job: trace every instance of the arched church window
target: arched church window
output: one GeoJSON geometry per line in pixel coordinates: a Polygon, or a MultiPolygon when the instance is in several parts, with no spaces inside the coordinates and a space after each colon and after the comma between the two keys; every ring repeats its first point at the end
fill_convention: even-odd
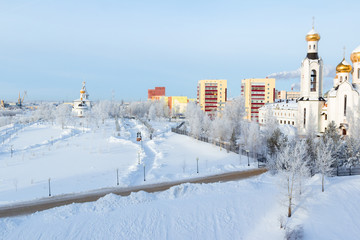
{"type": "Polygon", "coordinates": [[[347,76],[345,76],[345,82],[347,80],[347,76]]]}
{"type": "Polygon", "coordinates": [[[304,116],[303,123],[305,129],[306,123],[306,108],[304,108],[304,116]]]}
{"type": "Polygon", "coordinates": [[[309,51],[311,49],[311,45],[309,45],[309,51]]]}
{"type": "Polygon", "coordinates": [[[342,78],[343,79],[341,75],[340,77],[340,82],[342,82],[342,78]]]}
{"type": "Polygon", "coordinates": [[[358,80],[360,77],[360,67],[358,70],[358,80]]]}
{"type": "Polygon", "coordinates": [[[315,45],[313,45],[313,49],[315,49],[315,45]]]}
{"type": "Polygon", "coordinates": [[[313,70],[311,72],[311,79],[310,79],[311,81],[310,86],[310,90],[311,92],[315,92],[316,90],[316,72],[317,71],[313,70]]]}
{"type": "Polygon", "coordinates": [[[347,100],[347,95],[345,95],[344,98],[344,116],[346,116],[347,100]]]}

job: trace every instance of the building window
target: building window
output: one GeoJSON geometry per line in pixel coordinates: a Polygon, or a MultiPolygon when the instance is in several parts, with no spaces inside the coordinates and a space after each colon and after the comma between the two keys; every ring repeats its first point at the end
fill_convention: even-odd
{"type": "Polygon", "coordinates": [[[313,49],[315,49],[315,45],[313,45],[313,49]]]}
{"type": "Polygon", "coordinates": [[[325,114],[325,120],[327,120],[327,114],[325,114]]]}
{"type": "Polygon", "coordinates": [[[303,123],[305,129],[306,123],[306,108],[304,108],[304,116],[303,123]]]}
{"type": "Polygon", "coordinates": [[[311,76],[310,91],[313,92],[317,91],[316,90],[316,72],[317,71],[313,70],[312,69],[311,76]]]}
{"type": "Polygon", "coordinates": [[[358,80],[360,77],[360,67],[358,70],[358,80]]]}
{"type": "Polygon", "coordinates": [[[292,125],[294,125],[294,121],[292,121],[292,125]]]}
{"type": "Polygon", "coordinates": [[[340,82],[342,82],[342,76],[340,76],[340,82]]]}
{"type": "Polygon", "coordinates": [[[280,120],[280,124],[282,124],[282,120],[280,120]]]}
{"type": "Polygon", "coordinates": [[[344,116],[346,116],[347,100],[347,95],[345,95],[344,98],[344,116]]]}
{"type": "Polygon", "coordinates": [[[309,45],[309,50],[311,50],[311,45],[309,45]]]}

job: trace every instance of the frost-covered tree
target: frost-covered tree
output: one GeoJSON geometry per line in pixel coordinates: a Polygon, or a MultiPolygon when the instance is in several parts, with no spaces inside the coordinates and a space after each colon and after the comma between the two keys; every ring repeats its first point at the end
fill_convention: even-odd
{"type": "Polygon", "coordinates": [[[157,116],[157,112],[156,107],[154,104],[152,104],[149,109],[148,114],[148,119],[153,120],[155,120],[157,116]]]}
{"type": "Polygon", "coordinates": [[[317,130],[315,124],[315,120],[314,122],[315,117],[314,116],[310,114],[309,118],[309,122],[307,123],[307,127],[306,131],[305,140],[307,147],[307,151],[310,159],[314,160],[310,162],[311,170],[312,168],[314,172],[316,158],[317,156],[316,146],[317,134],[317,130]]]}
{"type": "Polygon", "coordinates": [[[262,127],[262,134],[265,142],[266,148],[266,152],[269,156],[270,160],[268,163],[271,165],[276,154],[281,148],[281,146],[287,142],[287,136],[282,133],[279,125],[270,106],[267,106],[266,112],[265,115],[265,121],[262,127]]]}
{"type": "Polygon", "coordinates": [[[340,141],[341,140],[340,137],[336,124],[334,121],[331,121],[326,128],[323,136],[324,142],[328,142],[326,141],[330,139],[333,141],[334,145],[337,145],[340,141]]]}
{"type": "Polygon", "coordinates": [[[268,106],[266,106],[265,118],[264,119],[265,121],[263,125],[263,133],[265,138],[267,138],[272,135],[273,135],[274,131],[279,128],[279,124],[274,115],[274,113],[271,108],[270,105],[268,106]]]}
{"type": "Polygon", "coordinates": [[[198,138],[202,132],[203,123],[204,117],[204,113],[198,105],[194,103],[190,102],[191,103],[188,103],[187,109],[185,113],[186,118],[188,121],[190,132],[194,137],[198,138]]]}
{"type": "Polygon", "coordinates": [[[321,174],[322,184],[322,192],[324,192],[324,177],[326,176],[330,176],[332,173],[333,169],[332,165],[334,164],[334,160],[331,154],[332,143],[333,144],[332,140],[328,140],[326,143],[322,140],[320,140],[317,149],[317,156],[315,160],[316,162],[316,170],[321,174]]]}
{"type": "Polygon", "coordinates": [[[127,115],[130,116],[134,116],[138,118],[144,118],[146,117],[151,104],[152,103],[148,101],[146,102],[131,102],[127,108],[127,115]]]}
{"type": "MultiPolygon", "coordinates": [[[[258,123],[254,121],[250,122],[247,140],[247,147],[250,152],[254,153],[258,153],[262,152],[262,149],[260,149],[264,146],[261,143],[262,138],[261,140],[260,128],[258,123]]],[[[254,155],[253,157],[255,157],[254,155]]]]}
{"type": "Polygon", "coordinates": [[[232,133],[234,130],[234,134],[237,136],[241,134],[241,124],[244,122],[245,110],[244,100],[242,96],[232,100],[231,102],[227,102],[223,111],[221,114],[223,119],[227,119],[227,124],[230,124],[229,128],[232,133]]]}
{"type": "Polygon", "coordinates": [[[353,167],[358,165],[359,164],[360,154],[360,142],[359,138],[352,136],[348,136],[345,141],[345,148],[344,146],[345,154],[345,165],[347,165],[349,167],[353,167]]]}
{"type": "Polygon", "coordinates": [[[92,111],[94,114],[93,116],[98,118],[101,119],[102,123],[103,124],[104,124],[106,119],[110,116],[113,110],[113,103],[107,100],[103,100],[94,104],[93,108],[92,106],[92,111]]]}
{"type": "Polygon", "coordinates": [[[287,137],[283,134],[279,128],[275,128],[271,135],[268,136],[266,140],[266,144],[268,153],[270,156],[274,156],[281,148],[287,141],[287,137]]]}
{"type": "Polygon", "coordinates": [[[303,142],[299,141],[292,141],[281,148],[277,155],[276,160],[276,168],[281,178],[286,190],[287,199],[288,203],[288,217],[292,217],[292,211],[293,199],[295,191],[296,186],[301,186],[301,181],[304,176],[307,176],[308,171],[306,158],[307,160],[306,146],[303,142]]]}
{"type": "Polygon", "coordinates": [[[323,142],[326,143],[330,140],[331,140],[333,144],[332,145],[330,149],[331,151],[332,158],[336,161],[337,165],[340,165],[340,163],[345,162],[345,151],[344,144],[342,140],[335,122],[331,121],[326,128],[324,133],[322,137],[323,142]]]}
{"type": "Polygon", "coordinates": [[[347,166],[352,167],[358,165],[359,165],[360,157],[360,110],[357,106],[354,111],[349,111],[348,117],[347,118],[349,122],[348,136],[345,139],[344,145],[345,155],[345,159],[344,161],[347,166]]]}
{"type": "Polygon", "coordinates": [[[357,103],[353,110],[349,110],[347,116],[347,120],[349,124],[349,127],[347,132],[349,136],[357,137],[357,139],[360,135],[360,108],[359,110],[360,103],[357,103]]]}
{"type": "Polygon", "coordinates": [[[43,103],[38,106],[38,107],[33,113],[33,117],[34,121],[42,120],[45,121],[49,121],[52,123],[54,122],[55,118],[55,113],[54,115],[55,110],[55,106],[53,104],[47,103],[43,103]]]}
{"type": "Polygon", "coordinates": [[[70,118],[71,114],[71,106],[66,104],[60,104],[56,109],[55,113],[56,121],[60,124],[61,124],[63,130],[66,126],[66,124],[70,118]]]}

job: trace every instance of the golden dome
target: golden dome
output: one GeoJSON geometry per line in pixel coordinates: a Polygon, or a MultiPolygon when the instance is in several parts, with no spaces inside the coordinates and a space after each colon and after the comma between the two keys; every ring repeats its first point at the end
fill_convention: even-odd
{"type": "Polygon", "coordinates": [[[320,40],[320,36],[313,28],[306,36],[306,41],[318,41],[320,40]]]}
{"type": "Polygon", "coordinates": [[[358,46],[352,53],[350,57],[350,58],[353,63],[355,62],[359,62],[360,60],[360,46],[358,46]]]}
{"type": "Polygon", "coordinates": [[[82,93],[82,94],[86,92],[83,90],[81,90],[80,93],[82,93]]]}
{"type": "Polygon", "coordinates": [[[343,59],[342,62],[337,65],[336,70],[337,73],[348,73],[352,71],[352,66],[343,59]]]}

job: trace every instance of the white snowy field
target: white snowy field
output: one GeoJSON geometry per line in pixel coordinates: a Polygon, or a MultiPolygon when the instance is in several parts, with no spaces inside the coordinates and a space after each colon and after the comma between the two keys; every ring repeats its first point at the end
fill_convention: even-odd
{"type": "MultiPolygon", "coordinates": [[[[183,184],[159,193],[137,192],[125,197],[110,194],[95,202],[69,205],[35,213],[30,215],[0,219],[0,239],[251,239],[284,239],[286,233],[295,230],[305,239],[360,239],[360,176],[326,178],[325,192],[321,193],[321,184],[320,177],[316,175],[306,182],[302,195],[295,194],[292,218],[287,218],[287,199],[277,177],[267,173],[257,177],[233,182],[206,184],[183,184]],[[285,229],[280,229],[280,217],[284,218],[285,229]]],[[[114,120],[109,120],[98,128],[86,128],[86,122],[62,129],[56,125],[46,123],[25,125],[11,125],[0,128],[1,145],[0,152],[0,206],[26,200],[34,200],[48,196],[48,179],[51,178],[51,187],[52,195],[87,191],[105,187],[116,186],[116,169],[119,170],[119,186],[132,186],[201,176],[230,171],[255,168],[257,164],[250,160],[252,165],[248,167],[246,158],[233,153],[229,153],[214,146],[188,137],[170,133],[170,127],[176,123],[164,122],[151,122],[156,131],[151,141],[146,128],[136,120],[121,120],[121,130],[116,133],[114,120]],[[135,141],[137,131],[142,131],[143,139],[142,145],[135,141]],[[199,174],[196,173],[196,158],[199,158],[199,174]],[[146,182],[143,181],[143,162],[146,170],[146,182]],[[137,164],[140,156],[141,165],[137,164]]]]}
{"type": "Polygon", "coordinates": [[[327,178],[325,193],[321,192],[320,178],[316,176],[306,184],[304,196],[294,204],[293,216],[285,221],[286,229],[280,229],[279,217],[286,215],[287,211],[276,177],[266,173],[259,177],[233,182],[206,184],[182,184],[163,192],[155,193],[137,192],[125,197],[110,194],[95,202],[69,205],[35,213],[29,216],[25,216],[0,219],[0,239],[251,239],[284,239],[286,231],[302,229],[302,238],[296,239],[349,239],[358,239],[360,232],[360,209],[358,205],[360,201],[360,177],[343,177],[327,178]]]}
{"type": "Polygon", "coordinates": [[[149,133],[146,127],[136,120],[124,119],[120,121],[121,130],[117,133],[114,120],[109,120],[99,127],[86,128],[87,123],[83,120],[79,120],[75,125],[62,129],[57,125],[49,123],[38,123],[27,125],[11,125],[0,128],[0,138],[1,142],[0,153],[0,205],[18,201],[31,200],[48,196],[48,181],[50,177],[51,195],[80,192],[107,187],[117,186],[117,170],[118,172],[119,186],[123,187],[182,179],[241,169],[249,169],[255,167],[255,162],[249,167],[244,156],[240,162],[239,155],[222,150],[218,147],[192,139],[186,136],[178,135],[170,132],[170,128],[177,124],[169,122],[151,122],[156,131],[152,140],[149,139],[149,133]],[[136,141],[136,134],[138,130],[142,132],[143,139],[141,143],[136,141]],[[197,173],[196,158],[199,158],[199,175],[197,173]],[[146,183],[143,178],[144,165],[145,163],[146,183]]]}

